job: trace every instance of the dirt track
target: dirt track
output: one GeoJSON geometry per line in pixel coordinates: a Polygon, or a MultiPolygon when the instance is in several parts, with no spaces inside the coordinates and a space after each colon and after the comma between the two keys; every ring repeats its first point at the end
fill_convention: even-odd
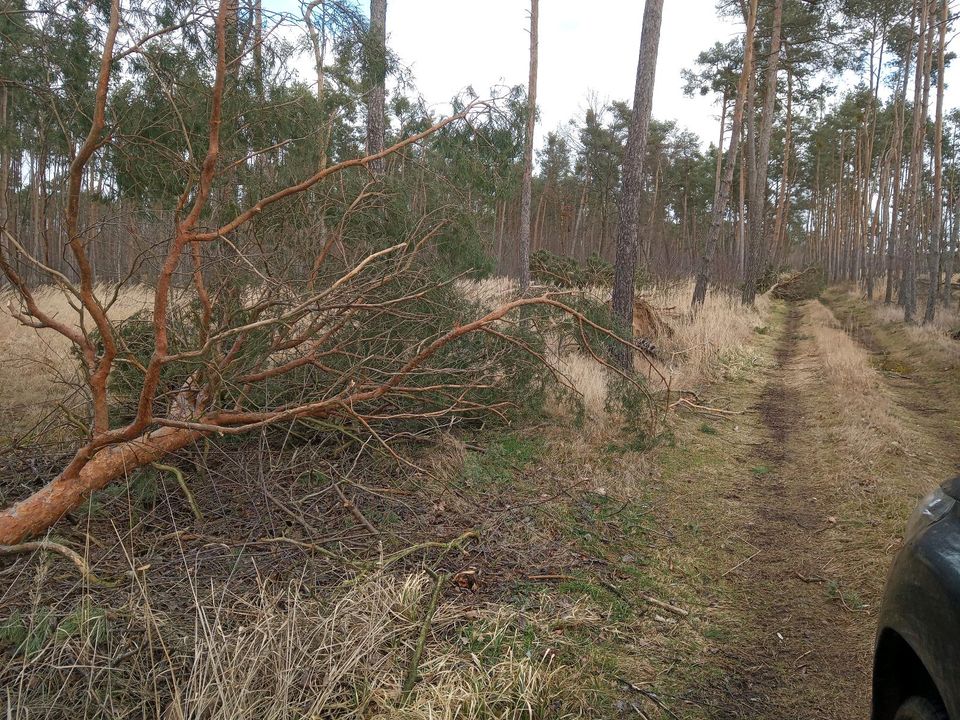
{"type": "Polygon", "coordinates": [[[954,466],[950,459],[960,405],[913,378],[905,391],[902,378],[871,367],[880,364],[869,353],[896,356],[896,348],[882,346],[883,333],[875,332],[870,352],[849,343],[836,327],[831,314],[814,302],[783,307],[777,330],[766,344],[767,364],[761,375],[737,389],[744,415],[721,433],[722,442],[737,447],[711,477],[712,487],[703,496],[705,517],[716,516],[715,533],[702,540],[717,553],[727,552],[734,541],[741,547],[737,561],[711,579],[719,585],[711,602],[725,632],[707,663],[715,670],[694,693],[690,717],[799,719],[816,718],[867,718],[874,621],[887,566],[898,545],[904,519],[916,498],[939,482],[954,466]],[[826,368],[831,347],[822,339],[827,331],[831,340],[847,342],[850,353],[859,353],[866,376],[863,388],[846,386],[826,368]],[[895,427],[904,426],[909,443],[887,442],[872,416],[862,420],[850,411],[851,393],[875,393],[877,400],[868,406],[895,427]],[[880,451],[866,451],[857,444],[861,437],[883,444],[880,451]]]}

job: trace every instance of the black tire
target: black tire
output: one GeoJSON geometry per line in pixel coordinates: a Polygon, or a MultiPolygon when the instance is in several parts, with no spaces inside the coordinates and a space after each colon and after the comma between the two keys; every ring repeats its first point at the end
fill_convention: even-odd
{"type": "Polygon", "coordinates": [[[893,720],[950,720],[945,709],[939,701],[932,701],[926,697],[914,696],[907,699],[899,708],[893,720]]]}

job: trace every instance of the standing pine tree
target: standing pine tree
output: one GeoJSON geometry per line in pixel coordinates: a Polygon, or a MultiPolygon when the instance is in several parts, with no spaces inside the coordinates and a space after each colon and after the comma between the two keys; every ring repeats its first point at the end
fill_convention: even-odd
{"type": "MultiPolygon", "coordinates": [[[[632,334],[634,299],[634,287],[637,259],[637,243],[639,231],[639,207],[643,175],[643,159],[645,154],[651,113],[664,0],[646,0],[631,122],[623,162],[623,179],[619,205],[620,219],[617,238],[612,305],[614,317],[621,323],[628,336],[632,334]]],[[[615,350],[617,364],[626,371],[632,364],[632,355],[628,347],[619,344],[615,350]]]]}
{"type": "Polygon", "coordinates": [[[765,80],[765,88],[758,148],[755,167],[750,168],[749,223],[750,236],[746,258],[746,268],[742,299],[745,304],[752,305],[755,300],[758,278],[767,255],[764,241],[767,195],[768,168],[773,127],[780,50],[783,9],[783,0],[775,0],[765,80]]]}
{"type": "Polygon", "coordinates": [[[531,279],[530,270],[530,240],[534,134],[536,121],[536,108],[538,57],[538,0],[531,0],[530,23],[530,46],[529,77],[527,95],[527,112],[524,143],[523,173],[521,191],[521,205],[519,239],[520,265],[520,285],[521,293],[525,293],[529,288],[531,279]]]}
{"type": "Polygon", "coordinates": [[[715,196],[709,233],[698,268],[692,304],[695,307],[704,303],[711,272],[712,261],[718,244],[730,196],[743,118],[745,102],[749,84],[749,79],[753,71],[752,64],[758,0],[752,0],[748,11],[746,33],[744,39],[744,59],[736,97],[729,145],[724,162],[724,169],[719,188],[715,196]]]}
{"type": "MultiPolygon", "coordinates": [[[[367,100],[367,127],[366,150],[368,155],[374,155],[383,151],[385,134],[385,87],[387,60],[386,47],[386,22],[387,0],[370,0],[370,30],[367,48],[368,68],[370,85],[367,100]]],[[[380,158],[371,161],[369,166],[374,175],[381,176],[384,171],[384,159],[380,158]]]]}

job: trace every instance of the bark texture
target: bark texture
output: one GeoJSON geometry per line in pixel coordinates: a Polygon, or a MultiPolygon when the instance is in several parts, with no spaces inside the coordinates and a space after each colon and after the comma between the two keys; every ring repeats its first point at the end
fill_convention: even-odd
{"type": "MultiPolygon", "coordinates": [[[[387,0],[370,0],[370,25],[368,57],[371,85],[367,102],[367,134],[366,147],[367,155],[377,155],[383,151],[385,143],[385,111],[386,49],[386,24],[387,0]]],[[[370,162],[369,167],[372,173],[377,176],[382,176],[385,170],[385,158],[379,158],[370,162]]]]}
{"type": "MultiPolygon", "coordinates": [[[[622,174],[622,189],[619,203],[620,219],[617,236],[612,305],[614,317],[620,322],[624,332],[632,334],[634,295],[639,227],[639,207],[643,175],[643,160],[646,148],[651,114],[663,10],[663,0],[646,0],[631,122],[624,156],[622,174]]],[[[615,350],[617,364],[626,371],[632,364],[632,350],[619,345],[615,350]]]]}
{"type": "Polygon", "coordinates": [[[538,24],[539,0],[531,0],[530,21],[530,52],[527,109],[527,118],[524,141],[524,163],[522,180],[519,237],[520,269],[520,285],[521,293],[527,293],[531,282],[530,261],[531,214],[534,134],[536,125],[538,56],[538,24]]]}

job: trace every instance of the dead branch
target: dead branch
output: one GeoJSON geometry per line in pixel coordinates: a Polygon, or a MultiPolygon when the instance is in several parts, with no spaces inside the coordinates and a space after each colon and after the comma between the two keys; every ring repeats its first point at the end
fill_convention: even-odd
{"type": "Polygon", "coordinates": [[[380,532],[368,521],[353,502],[346,497],[341,488],[339,483],[335,483],[333,487],[340,498],[344,507],[349,511],[358,522],[374,536],[379,536],[380,532]]]}
{"type": "Polygon", "coordinates": [[[428,541],[411,546],[386,557],[382,561],[380,565],[381,570],[406,557],[417,552],[430,549],[440,549],[445,554],[460,546],[470,539],[478,539],[478,534],[474,531],[469,531],[448,542],[444,542],[428,541]]]}
{"type": "Polygon", "coordinates": [[[743,415],[743,411],[733,411],[710,407],[695,403],[686,398],[682,398],[670,404],[669,408],[676,408],[681,406],[690,408],[696,411],[725,416],[743,415]]]}
{"type": "Polygon", "coordinates": [[[102,579],[95,574],[83,557],[73,550],[61,544],[47,540],[21,543],[14,545],[0,545],[0,556],[7,556],[41,551],[57,553],[71,561],[79,570],[84,580],[93,584],[111,587],[117,586],[115,582],[102,579]]]}
{"type": "Polygon", "coordinates": [[[639,597],[645,602],[654,606],[683,617],[688,617],[690,612],[671,604],[645,594],[640,594],[639,597]]]}
{"type": "Polygon", "coordinates": [[[435,575],[431,572],[435,579],[434,588],[424,615],[417,641],[411,654],[402,688],[401,699],[404,703],[408,700],[416,682],[420,662],[431,623],[437,607],[442,587],[448,578],[447,574],[435,575]]]}
{"type": "Polygon", "coordinates": [[[187,484],[182,471],[174,466],[164,464],[157,462],[150,463],[156,470],[173,474],[196,520],[203,522],[204,517],[198,506],[194,497],[187,484]]]}

